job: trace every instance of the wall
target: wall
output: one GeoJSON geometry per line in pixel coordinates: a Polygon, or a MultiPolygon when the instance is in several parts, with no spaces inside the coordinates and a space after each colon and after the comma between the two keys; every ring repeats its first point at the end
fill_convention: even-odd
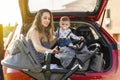
{"type": "Polygon", "coordinates": [[[104,28],[118,41],[119,43],[120,41],[120,14],[119,16],[120,12],[120,0],[108,0],[108,4],[106,8],[107,8],[106,11],[106,12],[103,24],[105,27],[104,28]],[[107,23],[111,22],[110,23],[110,24],[107,23]],[[110,13],[109,11],[110,9],[110,13]]]}

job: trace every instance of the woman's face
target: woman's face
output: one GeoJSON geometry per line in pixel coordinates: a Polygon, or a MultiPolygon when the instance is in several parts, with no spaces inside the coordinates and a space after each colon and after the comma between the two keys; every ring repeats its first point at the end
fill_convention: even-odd
{"type": "Polygon", "coordinates": [[[49,12],[44,12],[41,18],[41,22],[44,27],[48,27],[48,26],[50,23],[50,19],[51,17],[49,12]]]}

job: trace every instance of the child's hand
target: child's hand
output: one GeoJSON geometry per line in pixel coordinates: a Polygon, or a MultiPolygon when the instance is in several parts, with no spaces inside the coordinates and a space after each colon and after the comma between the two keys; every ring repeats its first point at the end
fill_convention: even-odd
{"type": "Polygon", "coordinates": [[[80,41],[84,41],[85,40],[83,36],[80,36],[80,41]]]}

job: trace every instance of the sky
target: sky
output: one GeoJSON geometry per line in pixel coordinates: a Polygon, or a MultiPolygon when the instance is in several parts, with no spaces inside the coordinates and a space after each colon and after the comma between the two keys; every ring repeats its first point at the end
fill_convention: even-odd
{"type": "Polygon", "coordinates": [[[13,25],[17,24],[15,23],[21,24],[21,17],[18,3],[18,0],[0,0],[0,24],[2,24],[4,26],[9,25],[7,24],[13,25]]]}
{"type": "MultiPolygon", "coordinates": [[[[0,24],[2,24],[3,26],[7,26],[9,23],[10,25],[15,25],[17,22],[19,26],[19,24],[23,23],[21,21],[20,9],[19,9],[19,5],[18,2],[19,0],[0,0],[0,24]]],[[[34,5],[35,7],[36,8],[37,5],[34,5]]],[[[61,0],[65,2],[64,0],[61,0]]],[[[34,0],[31,1],[34,1],[34,0]]],[[[72,1],[72,0],[69,1],[72,1]]],[[[49,0],[48,0],[49,1],[49,0]]],[[[44,2],[44,1],[43,1],[44,2]]],[[[49,2],[48,3],[49,3],[49,2]]],[[[40,5],[41,6],[41,5],[40,5]]],[[[37,8],[38,8],[38,7],[37,8]]]]}
{"type": "MultiPolygon", "coordinates": [[[[0,24],[4,25],[2,26],[7,26],[8,24],[12,25],[16,25],[14,24],[18,23],[18,25],[21,24],[21,18],[19,6],[18,1],[20,0],[0,0],[0,24]]],[[[35,7],[36,10],[38,7],[39,6],[41,7],[43,5],[39,5],[40,4],[36,5],[32,4],[34,5],[33,8],[35,7]]],[[[50,0],[45,0],[49,3],[47,4],[51,4],[48,2],[50,0]]],[[[63,0],[60,1],[64,1],[65,4],[65,1],[63,0]]],[[[33,1],[35,0],[31,0],[33,1]]],[[[71,1],[73,0],[69,0],[71,1]]]]}

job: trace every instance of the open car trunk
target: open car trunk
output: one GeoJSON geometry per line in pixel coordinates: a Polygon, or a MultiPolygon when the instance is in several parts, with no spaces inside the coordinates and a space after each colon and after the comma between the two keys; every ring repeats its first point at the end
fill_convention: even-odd
{"type": "MultiPolygon", "coordinates": [[[[51,74],[55,74],[60,75],[61,78],[61,76],[68,78],[66,77],[70,77],[73,74],[85,75],[94,73],[99,72],[104,72],[110,69],[112,65],[112,59],[111,54],[112,52],[110,48],[112,48],[112,46],[106,41],[105,40],[105,35],[103,34],[103,35],[99,33],[101,29],[100,28],[97,23],[94,24],[89,22],[81,21],[77,21],[73,20],[75,21],[71,21],[71,27],[70,27],[73,33],[78,36],[82,36],[84,37],[86,41],[86,45],[89,46],[96,43],[100,45],[100,47],[98,51],[96,52],[102,53],[102,57],[104,61],[103,60],[104,64],[103,62],[104,65],[102,66],[102,70],[98,71],[96,71],[89,69],[89,67],[91,63],[88,63],[90,64],[86,66],[88,66],[87,69],[83,70],[79,66],[79,65],[83,67],[83,64],[85,64],[86,61],[83,61],[82,65],[81,63],[76,67],[75,63],[73,61],[73,63],[71,62],[72,67],[68,69],[63,68],[61,65],[60,61],[54,57],[48,57],[48,60],[46,62],[47,67],[44,68],[44,67],[40,70],[45,73],[46,72],[50,72],[51,74]],[[55,64],[57,65],[57,69],[56,67],[54,68],[52,67],[51,69],[51,64],[55,64]],[[66,75],[67,74],[69,75],[66,75]]],[[[39,66],[40,65],[38,65],[34,63],[34,64],[38,66],[36,70],[39,72],[36,72],[35,75],[32,71],[31,73],[28,69],[18,69],[20,70],[36,79],[40,78],[39,74],[40,75],[41,75],[39,71],[39,66]]],[[[31,25],[31,23],[27,23],[29,24],[24,24],[22,27],[21,34],[26,35],[26,34],[29,29],[31,25]]],[[[56,30],[57,30],[59,26],[59,22],[57,20],[55,23],[54,21],[55,29],[56,30]]],[[[94,56],[91,57],[87,59],[90,60],[91,62],[91,60],[94,56]]],[[[90,51],[94,49],[95,48],[92,48],[88,50],[90,50],[90,51]]],[[[105,33],[103,29],[102,33],[103,33],[105,33]]],[[[32,69],[34,69],[34,66],[32,66],[32,69]]],[[[88,57],[84,57],[85,59],[88,57]]],[[[25,61],[29,61],[31,60],[27,60],[25,61]]],[[[95,61],[98,63],[100,62],[95,61]]],[[[27,59],[27,58],[28,57],[24,58],[27,59]]],[[[9,63],[7,64],[12,64],[10,63],[9,63]]],[[[13,67],[11,66],[10,66],[11,68],[13,67]]],[[[4,65],[4,60],[3,63],[4,65]]],[[[98,65],[97,67],[99,67],[98,65]]],[[[53,80],[52,78],[51,80],[53,80]]],[[[61,79],[63,80],[65,79],[61,79]]]]}
{"type": "MultiPolygon", "coordinates": [[[[89,69],[89,67],[86,70],[80,70],[79,68],[74,72],[75,74],[86,75],[90,73],[103,72],[104,72],[110,69],[112,65],[112,61],[111,57],[112,59],[111,52],[112,52],[110,48],[108,47],[110,46],[107,42],[106,43],[104,39],[105,39],[104,35],[99,33],[100,31],[100,27],[96,24],[89,23],[84,21],[77,21],[73,20],[72,22],[71,20],[71,27],[70,27],[73,33],[78,36],[83,36],[85,38],[87,46],[91,45],[92,44],[96,43],[100,44],[100,47],[99,52],[102,53],[103,59],[104,60],[103,63],[102,68],[104,68],[100,71],[96,71],[89,69]]],[[[60,61],[57,59],[55,58],[51,60],[55,62],[49,62],[48,67],[49,65],[49,67],[45,68],[43,68],[43,71],[49,71],[53,73],[61,73],[59,74],[63,73],[63,74],[68,72],[69,71],[71,70],[69,69],[64,69],[61,65],[60,61]],[[50,65],[51,64],[57,64],[58,66],[58,68],[50,68],[50,65]]],[[[29,28],[31,24],[26,24],[24,25],[23,26],[22,31],[21,33],[25,35],[26,35],[27,30],[25,29],[29,29],[29,28]]],[[[55,29],[56,30],[57,30],[59,26],[59,22],[57,20],[55,23],[54,21],[55,29]]],[[[90,66],[91,63],[89,63],[89,66],[90,66]]],[[[92,59],[91,57],[90,60],[92,59]]],[[[91,48],[90,50],[92,50],[91,48]]],[[[25,73],[27,73],[26,71],[25,73]]],[[[104,31],[103,32],[104,34],[104,31]]],[[[99,65],[98,66],[99,68],[99,65]]]]}
{"type": "MultiPolygon", "coordinates": [[[[86,40],[86,42],[87,46],[88,46],[95,43],[99,43],[100,45],[100,50],[99,52],[103,53],[103,56],[105,64],[103,72],[109,70],[111,68],[112,64],[112,52],[110,48],[112,48],[112,45],[109,44],[106,40],[107,40],[104,34],[106,33],[103,29],[101,29],[100,25],[95,23],[94,22],[98,21],[107,4],[108,0],[89,0],[91,1],[85,0],[69,0],[67,1],[63,0],[59,1],[51,0],[52,1],[43,0],[45,1],[41,0],[36,1],[32,0],[19,0],[19,4],[21,12],[23,25],[21,33],[25,35],[26,35],[27,32],[29,28],[30,27],[35,15],[35,12],[39,10],[40,9],[45,8],[50,9],[53,14],[55,29],[56,30],[58,29],[59,25],[59,20],[61,16],[65,15],[69,17],[70,17],[71,21],[71,29],[74,34],[78,36],[83,36],[86,40]],[[38,5],[44,3],[42,4],[46,3],[49,5],[38,5]],[[33,7],[34,5],[34,9],[33,7]],[[102,32],[103,34],[101,34],[102,32]],[[36,5],[38,6],[35,6],[36,5]]],[[[56,60],[55,58],[51,60],[54,61],[59,64],[60,64],[59,60],[56,60]]],[[[61,71],[63,71],[58,69],[59,70],[55,70],[56,72],[61,71]]],[[[89,71],[90,72],[89,68],[87,71],[89,71]]],[[[90,71],[92,72],[94,72],[95,71],[90,71]]],[[[52,64],[55,62],[51,63],[52,64]]],[[[80,72],[79,70],[78,72],[80,72]]]]}

